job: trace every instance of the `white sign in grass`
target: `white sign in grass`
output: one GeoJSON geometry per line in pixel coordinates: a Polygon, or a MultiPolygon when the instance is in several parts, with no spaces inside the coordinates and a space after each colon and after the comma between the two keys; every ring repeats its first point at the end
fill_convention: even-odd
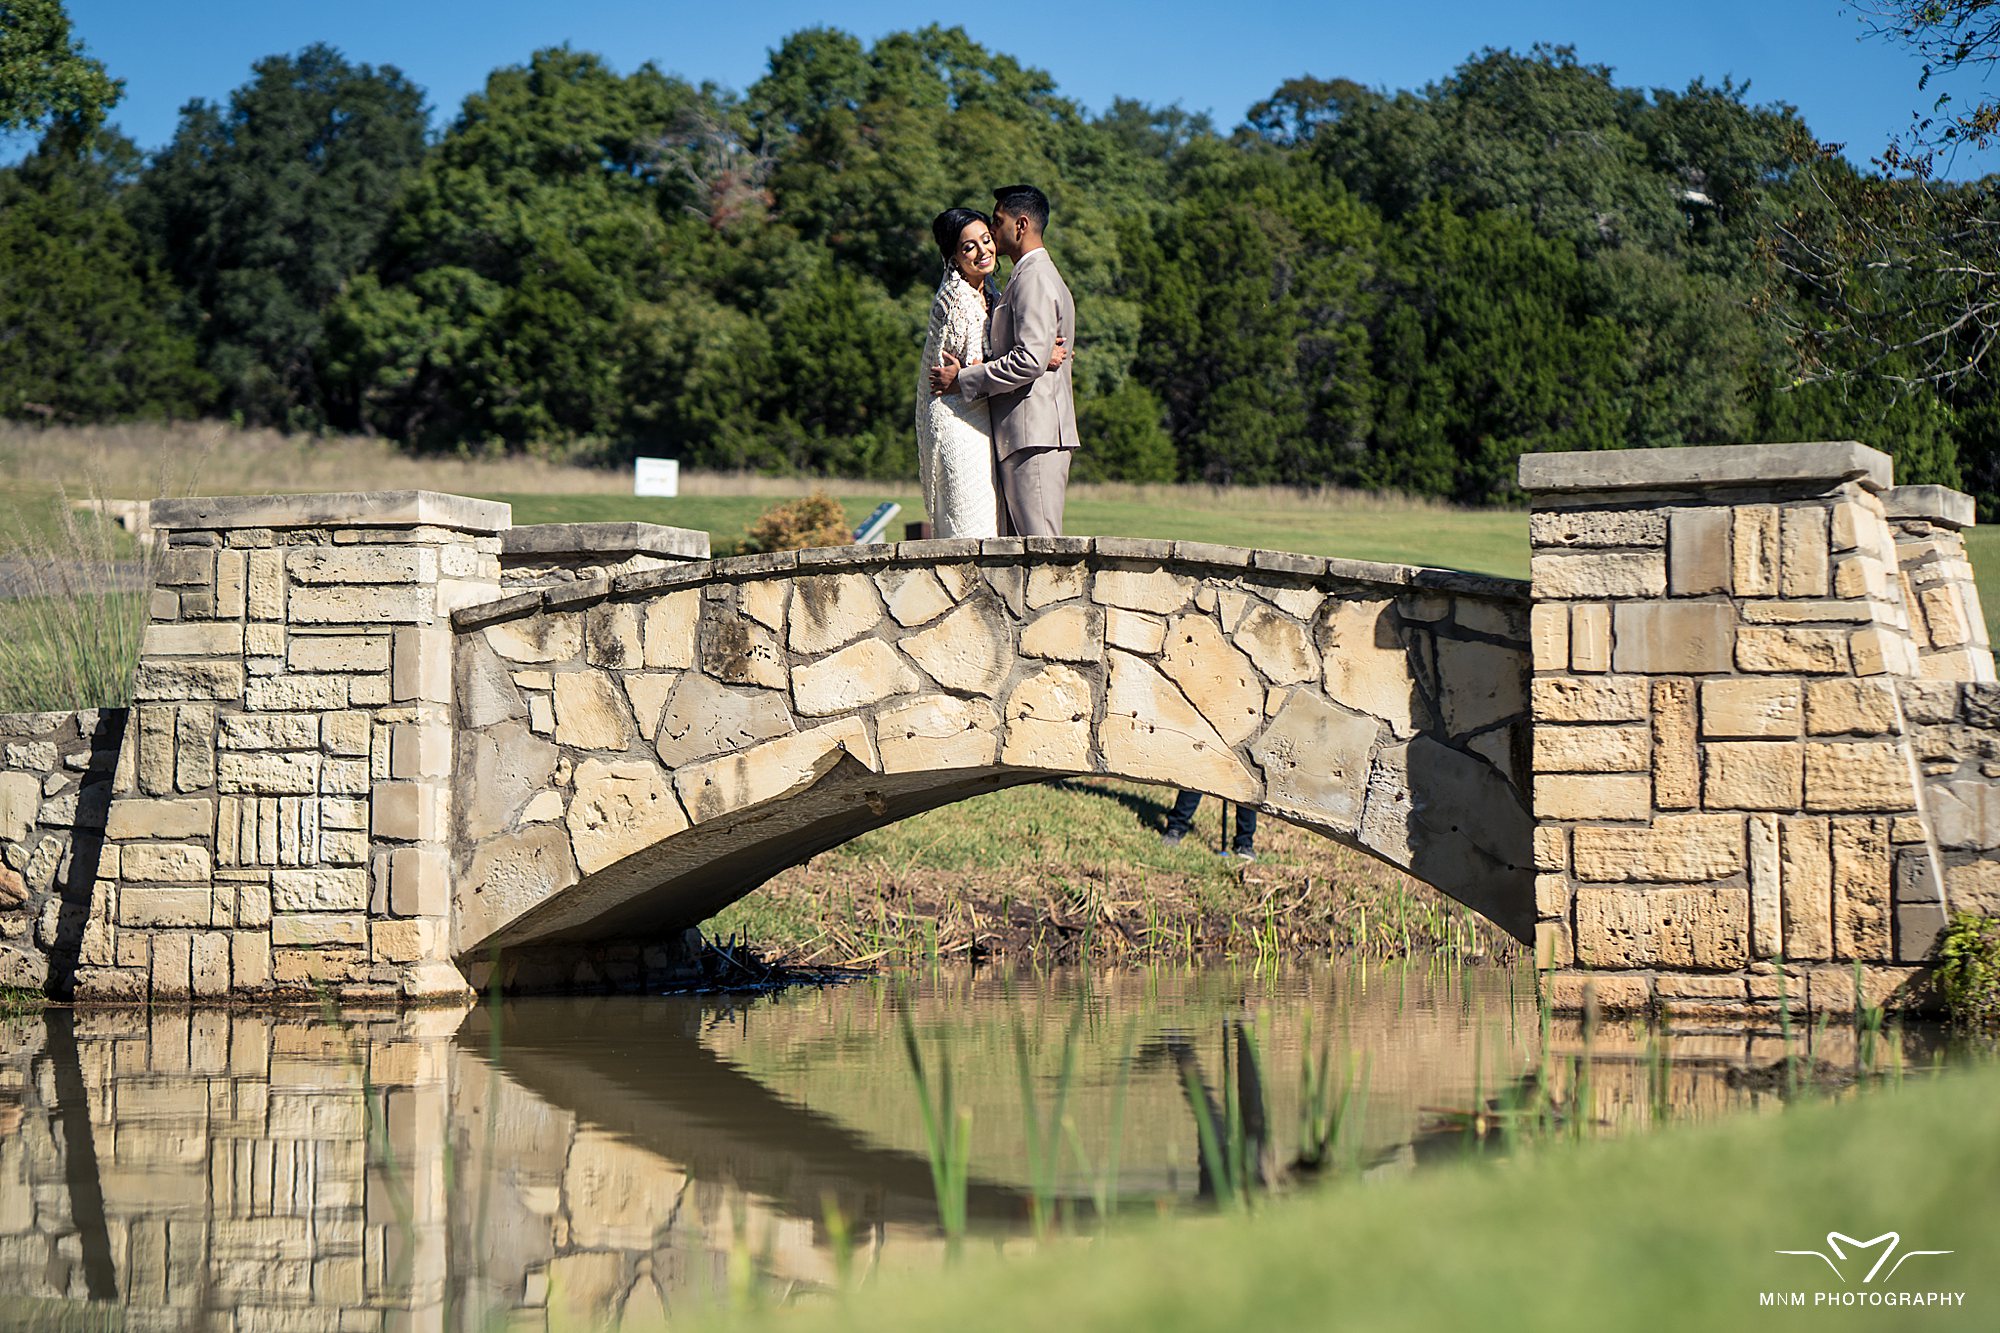
{"type": "Polygon", "coordinates": [[[634,496],[676,497],[678,493],[678,461],[673,459],[639,457],[634,459],[634,496]]]}

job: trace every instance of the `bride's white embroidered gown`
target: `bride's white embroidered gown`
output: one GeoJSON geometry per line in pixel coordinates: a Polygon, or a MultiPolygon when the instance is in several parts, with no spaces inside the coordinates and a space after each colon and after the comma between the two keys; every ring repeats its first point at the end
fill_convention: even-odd
{"type": "Polygon", "coordinates": [[[939,537],[989,537],[998,535],[998,490],[989,405],[984,399],[969,400],[957,394],[933,395],[927,375],[947,351],[967,366],[987,359],[986,309],[979,292],[948,267],[931,308],[928,334],[919,373],[916,425],[920,482],[933,534],[939,537]]]}

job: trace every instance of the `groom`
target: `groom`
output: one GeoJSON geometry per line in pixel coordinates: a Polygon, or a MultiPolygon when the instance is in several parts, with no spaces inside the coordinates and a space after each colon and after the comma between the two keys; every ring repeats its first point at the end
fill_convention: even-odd
{"type": "Polygon", "coordinates": [[[965,367],[948,354],[930,373],[934,392],[989,399],[1008,535],[1060,535],[1071,455],[1078,443],[1072,388],[1073,356],[1052,373],[1046,371],[1057,337],[1075,349],[1075,302],[1042,242],[1050,210],[1045,194],[1029,184],[996,189],[992,228],[999,253],[1014,262],[1005,292],[989,315],[990,361],[965,367]]]}

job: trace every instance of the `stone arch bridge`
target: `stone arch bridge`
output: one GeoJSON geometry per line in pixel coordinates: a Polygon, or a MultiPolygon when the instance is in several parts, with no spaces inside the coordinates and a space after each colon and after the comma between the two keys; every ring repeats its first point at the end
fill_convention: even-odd
{"type": "Polygon", "coordinates": [[[1706,1010],[1852,1007],[1857,963],[1870,1001],[1922,1004],[1924,974],[1951,909],[2000,913],[2000,691],[1962,540],[1970,499],[1938,487],[1894,487],[1887,457],[1854,442],[1527,456],[1531,581],[1178,542],[1078,537],[918,543],[709,560],[705,535],[635,524],[513,526],[507,505],[423,492],[156,501],[150,518],[163,533],[131,709],[0,717],[0,979],[98,1003],[224,998],[460,1001],[500,956],[504,982],[638,986],[675,964],[676,929],[700,920],[779,870],[871,827],[999,786],[1088,773],[1186,787],[1257,805],[1405,869],[1533,944],[1557,1003],[1706,1010]]]}

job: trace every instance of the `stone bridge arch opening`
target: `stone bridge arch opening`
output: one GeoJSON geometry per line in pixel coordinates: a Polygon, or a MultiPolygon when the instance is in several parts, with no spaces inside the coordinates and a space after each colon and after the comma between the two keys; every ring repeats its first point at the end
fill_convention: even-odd
{"type": "Polygon", "coordinates": [[[543,588],[456,612],[452,954],[468,964],[490,954],[658,940],[706,918],[783,870],[872,829],[988,791],[1065,777],[1107,777],[1222,796],[1314,830],[1410,873],[1524,939],[1533,929],[1526,707],[1528,601],[1524,585],[1460,573],[1151,540],[1049,538],[926,542],[713,561],[543,588]]]}

